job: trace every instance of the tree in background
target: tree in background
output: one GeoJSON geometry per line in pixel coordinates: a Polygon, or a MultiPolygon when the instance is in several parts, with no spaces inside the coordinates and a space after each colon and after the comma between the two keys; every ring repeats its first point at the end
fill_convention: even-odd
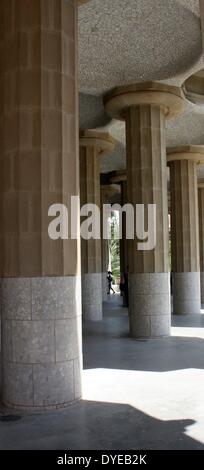
{"type": "Polygon", "coordinates": [[[118,212],[114,211],[112,214],[110,222],[111,226],[111,241],[110,239],[109,244],[111,263],[111,270],[113,274],[115,284],[120,282],[120,250],[119,229],[119,217],[118,212]]]}

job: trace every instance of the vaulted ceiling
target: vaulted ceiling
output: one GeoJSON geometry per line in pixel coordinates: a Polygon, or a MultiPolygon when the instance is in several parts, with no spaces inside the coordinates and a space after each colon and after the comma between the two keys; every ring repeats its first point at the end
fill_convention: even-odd
{"type": "MultiPolygon", "coordinates": [[[[105,113],[102,100],[105,93],[116,86],[142,81],[153,80],[180,86],[192,75],[204,67],[204,54],[202,54],[202,42],[199,0],[91,0],[86,4],[82,5],[79,9],[79,78],[80,100],[80,125],[81,129],[90,128],[100,128],[110,132],[117,139],[117,145],[113,154],[103,158],[101,162],[101,171],[106,172],[125,168],[125,127],[122,122],[110,119],[105,113]]],[[[190,100],[185,113],[175,120],[168,122],[166,132],[167,146],[194,144],[204,144],[204,107],[192,104],[190,100]]],[[[199,168],[200,175],[204,175],[204,168],[199,168]]]]}

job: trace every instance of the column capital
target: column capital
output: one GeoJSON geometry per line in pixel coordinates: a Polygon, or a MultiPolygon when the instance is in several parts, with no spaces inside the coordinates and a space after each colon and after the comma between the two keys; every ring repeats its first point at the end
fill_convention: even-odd
{"type": "Polygon", "coordinates": [[[159,82],[149,81],[151,82],[146,82],[117,87],[104,96],[104,104],[107,113],[113,117],[123,120],[125,119],[125,111],[132,106],[143,105],[155,105],[163,108],[166,118],[170,119],[179,115],[185,110],[187,102],[182,89],[175,86],[170,86],[159,82]]]}
{"type": "Polygon", "coordinates": [[[99,156],[102,156],[104,154],[112,153],[114,151],[116,143],[115,139],[108,133],[106,132],[102,132],[95,130],[82,130],[84,131],[80,131],[79,142],[80,146],[83,147],[93,146],[96,147],[98,152],[99,156]]]}
{"type": "Polygon", "coordinates": [[[173,161],[184,160],[188,160],[193,161],[197,164],[203,164],[204,162],[204,146],[202,145],[188,145],[184,146],[178,147],[167,148],[167,160],[168,164],[173,161]]]}

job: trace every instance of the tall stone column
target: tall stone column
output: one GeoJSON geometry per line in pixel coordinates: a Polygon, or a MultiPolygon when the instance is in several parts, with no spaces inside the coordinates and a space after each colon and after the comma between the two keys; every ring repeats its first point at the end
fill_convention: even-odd
{"type": "MultiPolygon", "coordinates": [[[[115,145],[115,140],[107,133],[91,130],[87,130],[80,133],[80,194],[81,206],[88,204],[95,204],[100,210],[101,206],[100,201],[100,157],[105,153],[113,152],[115,145]]],[[[82,291],[82,306],[83,316],[85,320],[98,321],[102,320],[102,275],[101,252],[101,239],[96,239],[84,240],[83,237],[81,241],[82,291]]]]}
{"type": "Polygon", "coordinates": [[[109,242],[108,240],[103,238],[103,205],[106,204],[110,204],[111,202],[111,197],[115,195],[115,194],[119,192],[119,188],[118,186],[113,184],[113,185],[109,184],[111,185],[101,185],[100,189],[101,199],[101,249],[102,271],[102,297],[103,301],[107,301],[107,291],[108,287],[107,278],[107,273],[109,266],[109,242]]]}
{"type": "Polygon", "coordinates": [[[147,204],[156,204],[156,245],[154,249],[140,251],[136,234],[134,240],[128,241],[129,248],[128,252],[130,265],[129,284],[129,292],[130,304],[129,308],[130,328],[130,334],[134,337],[144,337],[148,338],[169,335],[170,331],[170,302],[168,260],[168,226],[167,193],[166,147],[165,140],[165,120],[179,114],[185,107],[185,102],[181,90],[175,87],[171,87],[158,83],[150,82],[123,87],[118,87],[106,96],[105,101],[106,109],[111,115],[126,120],[127,172],[128,202],[133,204],[134,208],[138,204],[145,204],[145,217],[147,221],[147,204]]]}
{"type": "Polygon", "coordinates": [[[48,216],[49,207],[55,203],[68,203],[71,196],[79,194],[78,119],[77,86],[77,2],[70,0],[51,1],[31,0],[1,0],[1,34],[2,38],[1,76],[3,91],[1,106],[3,116],[1,120],[1,183],[0,266],[2,282],[2,330],[3,386],[2,395],[4,404],[14,408],[36,410],[63,407],[81,398],[81,320],[80,240],[51,240],[48,235],[48,226],[51,220],[48,216]]]}
{"type": "Polygon", "coordinates": [[[168,164],[170,169],[171,207],[171,235],[172,257],[173,289],[173,310],[174,314],[192,314],[200,313],[200,276],[199,253],[199,236],[198,213],[197,169],[197,165],[200,161],[204,161],[204,147],[200,146],[186,146],[179,148],[172,148],[168,149],[168,164]]]}
{"type": "Polygon", "coordinates": [[[198,200],[199,220],[199,237],[200,257],[200,278],[201,298],[201,304],[204,304],[204,181],[199,181],[198,186],[198,200]]]}

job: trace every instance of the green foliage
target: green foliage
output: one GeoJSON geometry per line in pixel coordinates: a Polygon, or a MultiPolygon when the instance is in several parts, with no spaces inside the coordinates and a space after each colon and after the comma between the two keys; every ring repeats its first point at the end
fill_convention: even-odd
{"type": "Polygon", "coordinates": [[[111,264],[111,268],[115,282],[119,282],[120,276],[120,240],[116,238],[119,234],[119,219],[116,212],[113,212],[112,215],[110,223],[111,223],[111,238],[109,248],[110,248],[111,264]]]}

